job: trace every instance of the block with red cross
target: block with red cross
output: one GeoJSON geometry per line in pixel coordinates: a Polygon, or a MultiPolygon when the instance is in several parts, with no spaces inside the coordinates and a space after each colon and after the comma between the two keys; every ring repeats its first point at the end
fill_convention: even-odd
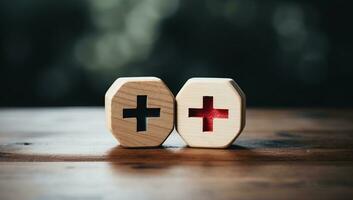
{"type": "Polygon", "coordinates": [[[232,79],[224,78],[192,78],[186,82],[176,97],[177,107],[177,111],[176,128],[181,136],[190,147],[226,148],[233,143],[233,142],[241,132],[245,125],[245,96],[240,88],[232,79]]]}
{"type": "Polygon", "coordinates": [[[122,147],[155,147],[161,145],[171,132],[174,126],[174,97],[166,85],[159,78],[153,77],[132,77],[128,78],[118,78],[108,90],[105,97],[105,104],[107,123],[108,128],[117,139],[122,147]]]}

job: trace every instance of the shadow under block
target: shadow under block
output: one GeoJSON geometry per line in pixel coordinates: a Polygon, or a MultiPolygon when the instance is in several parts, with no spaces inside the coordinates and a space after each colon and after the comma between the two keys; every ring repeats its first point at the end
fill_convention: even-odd
{"type": "Polygon", "coordinates": [[[176,97],[177,107],[177,115],[176,128],[181,136],[190,147],[224,148],[232,144],[235,139],[239,136],[245,125],[245,95],[236,83],[232,79],[224,78],[192,78],[186,82],[176,97]]]}
{"type": "Polygon", "coordinates": [[[122,146],[127,147],[155,147],[161,145],[169,135],[173,129],[174,125],[174,97],[166,85],[159,78],[153,77],[133,77],[129,78],[118,78],[108,90],[105,96],[105,104],[107,123],[109,129],[122,146]]]}

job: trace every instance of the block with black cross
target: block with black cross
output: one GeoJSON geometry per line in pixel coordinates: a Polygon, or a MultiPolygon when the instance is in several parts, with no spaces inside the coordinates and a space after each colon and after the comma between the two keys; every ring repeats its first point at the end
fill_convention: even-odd
{"type": "Polygon", "coordinates": [[[123,147],[155,147],[161,145],[171,132],[174,126],[174,97],[166,85],[159,78],[153,77],[132,77],[128,78],[118,78],[108,90],[105,97],[105,105],[107,121],[107,126],[123,147]]]}

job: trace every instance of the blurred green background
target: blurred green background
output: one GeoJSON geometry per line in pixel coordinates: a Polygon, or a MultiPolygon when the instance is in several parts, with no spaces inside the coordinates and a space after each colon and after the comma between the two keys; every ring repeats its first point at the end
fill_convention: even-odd
{"type": "Polygon", "coordinates": [[[275,107],[351,107],[353,103],[353,60],[352,1],[279,0],[275,1],[245,0],[75,0],[49,1],[45,0],[0,1],[0,80],[1,90],[0,107],[23,106],[52,106],[103,105],[104,93],[116,78],[124,76],[157,76],[163,79],[175,95],[189,77],[229,77],[234,79],[246,93],[248,106],[275,107]]]}

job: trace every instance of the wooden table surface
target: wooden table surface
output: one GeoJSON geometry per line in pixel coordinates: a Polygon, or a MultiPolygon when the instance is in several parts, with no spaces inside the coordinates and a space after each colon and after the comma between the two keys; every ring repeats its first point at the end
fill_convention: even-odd
{"type": "Polygon", "coordinates": [[[177,133],[173,132],[162,148],[146,149],[125,149],[120,147],[105,127],[104,108],[40,108],[38,109],[0,109],[0,200],[38,199],[42,200],[65,199],[186,199],[353,199],[353,110],[345,109],[338,110],[330,109],[247,109],[247,124],[245,130],[230,149],[203,149],[187,148],[177,133]]]}

